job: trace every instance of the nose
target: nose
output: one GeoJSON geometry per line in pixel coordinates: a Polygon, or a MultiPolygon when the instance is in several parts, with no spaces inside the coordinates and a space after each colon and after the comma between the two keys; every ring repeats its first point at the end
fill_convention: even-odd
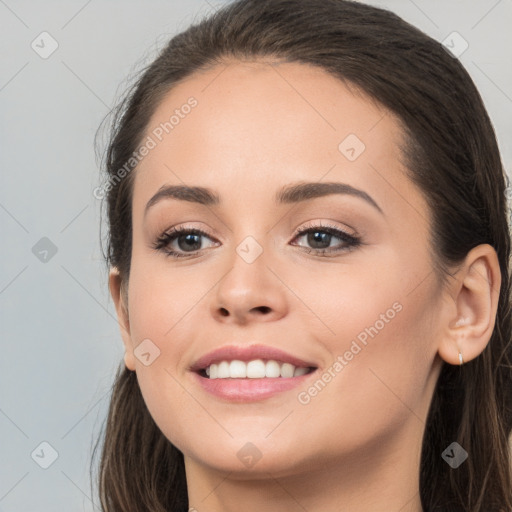
{"type": "Polygon", "coordinates": [[[288,307],[286,288],[276,274],[276,270],[267,266],[268,260],[267,255],[264,250],[254,261],[248,262],[237,253],[230,259],[231,268],[219,282],[216,289],[216,293],[212,294],[212,313],[217,321],[225,323],[234,323],[242,325],[252,322],[266,322],[278,320],[287,314],[288,307]]]}

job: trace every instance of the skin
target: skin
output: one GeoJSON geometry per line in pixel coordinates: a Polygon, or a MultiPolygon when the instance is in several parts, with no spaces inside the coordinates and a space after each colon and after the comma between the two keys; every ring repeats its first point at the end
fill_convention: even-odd
{"type": "MultiPolygon", "coordinates": [[[[116,268],[111,270],[110,287],[120,322],[127,368],[135,371],[148,409],[164,435],[184,453],[190,506],[198,510],[231,512],[243,506],[245,511],[422,511],[419,495],[420,448],[429,406],[442,363],[458,365],[460,349],[466,362],[478,356],[488,343],[494,326],[501,277],[495,252],[488,244],[474,248],[444,286],[434,271],[429,249],[430,212],[420,190],[406,177],[399,148],[403,136],[398,120],[373,101],[319,69],[302,64],[261,61],[229,61],[192,76],[172,89],[154,112],[145,137],[193,95],[199,104],[141,161],[136,170],[133,199],[133,247],[130,277],[125,298],[116,268]],[[229,344],[246,345],[254,342],[280,348],[319,367],[307,385],[254,403],[229,403],[202,390],[188,370],[193,362],[211,350],[229,344]],[[275,205],[273,196],[280,187],[301,181],[342,182],[365,191],[380,206],[382,213],[360,197],[336,194],[292,204],[275,205]],[[397,302],[402,308],[307,405],[299,402],[297,394],[307,389],[350,348],[352,341],[397,302]],[[295,237],[298,230],[327,223],[361,238],[362,245],[325,256],[303,250],[313,247],[305,235],[295,237]],[[151,246],[168,228],[179,225],[208,231],[198,255],[174,259],[151,246]],[[145,205],[163,184],[185,184],[213,188],[221,197],[221,204],[211,207],[174,199],[162,200],[144,213],[145,205]],[[367,146],[357,159],[350,162],[337,148],[348,134],[355,134],[367,146]],[[249,265],[235,249],[249,235],[262,247],[263,253],[249,265]],[[133,353],[143,339],[151,339],[161,354],[147,367],[133,353]],[[249,468],[236,455],[250,441],[262,456],[249,468]]],[[[174,241],[172,247],[186,254],[187,244],[174,241]]],[[[344,246],[340,239],[332,237],[330,248],[344,246]]]]}

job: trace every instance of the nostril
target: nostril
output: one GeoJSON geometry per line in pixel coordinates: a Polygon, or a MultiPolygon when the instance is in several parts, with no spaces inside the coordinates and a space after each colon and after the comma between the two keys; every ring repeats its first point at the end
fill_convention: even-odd
{"type": "MultiPolygon", "coordinates": [[[[267,314],[272,311],[270,307],[264,306],[259,306],[252,309],[262,313],[267,314]]],[[[229,311],[226,308],[221,307],[219,310],[221,315],[225,317],[230,315],[229,311]]]]}

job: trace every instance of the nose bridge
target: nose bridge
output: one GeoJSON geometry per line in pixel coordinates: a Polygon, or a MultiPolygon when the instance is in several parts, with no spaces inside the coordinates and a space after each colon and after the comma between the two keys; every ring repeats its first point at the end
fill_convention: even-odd
{"type": "Polygon", "coordinates": [[[283,291],[274,275],[266,266],[273,267],[270,261],[272,252],[268,248],[270,239],[262,231],[258,231],[259,240],[253,235],[246,235],[238,244],[234,245],[232,254],[229,260],[230,270],[219,282],[213,305],[214,312],[219,318],[232,317],[240,321],[246,321],[248,317],[256,315],[260,317],[262,313],[271,317],[279,316],[283,314],[285,307],[285,297],[283,291]]]}
{"type": "Polygon", "coordinates": [[[249,269],[256,263],[256,266],[260,272],[266,267],[261,263],[269,260],[268,248],[272,235],[267,226],[267,215],[259,209],[255,210],[253,200],[256,199],[256,204],[263,204],[258,202],[257,192],[255,190],[251,198],[237,199],[237,203],[233,203],[231,206],[236,214],[233,214],[234,222],[231,226],[230,238],[233,251],[231,263],[242,268],[249,269]]]}
{"type": "Polygon", "coordinates": [[[233,252],[230,259],[231,270],[223,281],[223,289],[224,293],[228,293],[232,298],[238,297],[239,301],[244,302],[248,300],[254,300],[255,296],[260,296],[260,289],[264,284],[266,280],[264,274],[268,271],[267,267],[269,254],[260,235],[260,242],[252,235],[246,235],[239,244],[234,245],[233,252]]]}

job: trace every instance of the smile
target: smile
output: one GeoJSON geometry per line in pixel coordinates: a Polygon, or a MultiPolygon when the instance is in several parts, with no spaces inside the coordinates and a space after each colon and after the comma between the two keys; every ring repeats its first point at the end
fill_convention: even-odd
{"type": "Polygon", "coordinates": [[[189,367],[196,382],[207,393],[225,401],[238,403],[260,401],[283,393],[299,386],[303,386],[306,379],[314,378],[311,376],[317,373],[318,367],[311,361],[306,360],[273,347],[261,345],[227,345],[210,352],[197,360],[189,367]]]}
{"type": "Polygon", "coordinates": [[[206,377],[210,379],[239,379],[286,378],[299,377],[307,374],[314,370],[312,367],[302,366],[297,367],[290,363],[273,360],[254,359],[246,362],[240,360],[222,361],[218,363],[212,363],[201,372],[206,377]]]}

